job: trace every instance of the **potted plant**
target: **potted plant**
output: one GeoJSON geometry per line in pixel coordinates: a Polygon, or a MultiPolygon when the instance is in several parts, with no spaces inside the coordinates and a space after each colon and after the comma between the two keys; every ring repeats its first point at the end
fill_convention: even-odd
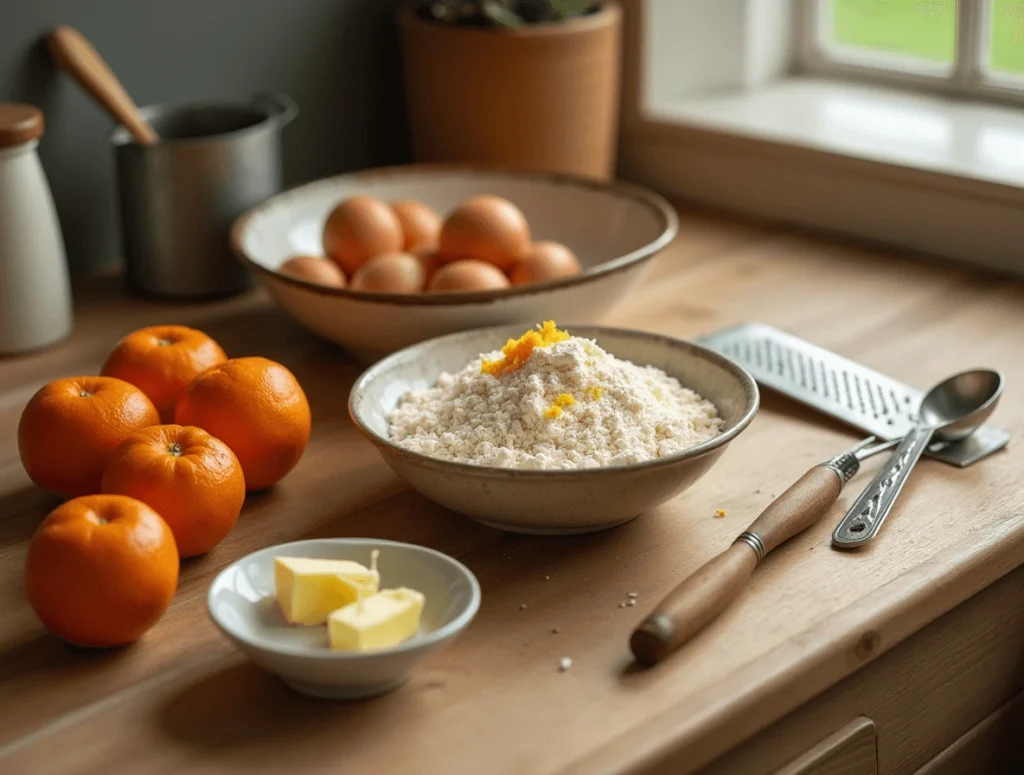
{"type": "Polygon", "coordinates": [[[539,171],[565,172],[605,180],[614,173],[619,117],[621,8],[617,0],[407,0],[399,6],[398,17],[402,43],[407,104],[415,158],[422,162],[457,162],[539,171]]]}

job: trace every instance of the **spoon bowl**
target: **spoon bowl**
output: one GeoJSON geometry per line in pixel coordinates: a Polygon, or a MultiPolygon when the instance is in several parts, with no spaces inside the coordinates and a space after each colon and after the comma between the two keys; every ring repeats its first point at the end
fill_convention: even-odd
{"type": "Polygon", "coordinates": [[[921,421],[934,428],[934,437],[947,442],[955,442],[965,439],[982,426],[997,406],[1003,390],[1004,382],[1002,375],[997,371],[986,369],[977,369],[963,372],[953,376],[934,386],[922,400],[920,411],[921,421]]]}

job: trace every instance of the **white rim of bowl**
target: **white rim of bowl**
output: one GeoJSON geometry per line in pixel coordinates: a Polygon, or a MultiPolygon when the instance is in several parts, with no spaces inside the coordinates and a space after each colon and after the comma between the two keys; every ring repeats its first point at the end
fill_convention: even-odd
{"type": "Polygon", "coordinates": [[[207,594],[207,612],[217,628],[229,638],[272,653],[320,659],[354,660],[418,650],[445,640],[467,626],[478,612],[482,597],[479,582],[471,570],[457,559],[432,548],[405,542],[360,537],[347,538],[302,539],[272,546],[252,552],[237,559],[219,572],[211,584],[207,594]],[[417,550],[433,555],[454,566],[463,573],[469,584],[471,593],[468,606],[450,622],[413,640],[408,640],[395,646],[370,651],[350,652],[291,646],[271,641],[265,643],[256,641],[221,621],[214,611],[212,596],[221,579],[243,562],[263,553],[276,552],[292,547],[309,544],[365,545],[377,548],[392,546],[412,547],[417,550]]]}
{"type": "MultiPolygon", "coordinates": [[[[435,469],[465,475],[487,478],[497,475],[516,478],[575,479],[603,476],[610,473],[658,468],[701,456],[728,444],[750,425],[759,408],[760,392],[755,380],[743,367],[728,357],[696,343],[649,331],[597,325],[564,325],[563,330],[580,331],[583,338],[597,338],[602,332],[658,342],[675,349],[685,349],[718,364],[736,377],[748,399],[747,409],[733,427],[711,439],[672,455],[631,464],[577,469],[520,469],[489,466],[445,460],[409,450],[376,432],[359,418],[354,405],[356,398],[364,392],[366,384],[376,379],[397,360],[409,357],[411,352],[429,345],[491,331],[496,333],[507,330],[515,323],[456,332],[415,343],[389,355],[367,368],[354,383],[349,395],[348,405],[349,415],[356,428],[375,445],[386,447],[389,452],[435,469]]],[[[480,353],[475,353],[469,357],[474,358],[480,353]]]]}
{"type": "Polygon", "coordinates": [[[246,211],[234,221],[229,235],[232,250],[240,262],[254,271],[275,281],[325,295],[360,301],[385,303],[401,306],[449,306],[488,302],[537,294],[567,288],[622,271],[652,258],[674,239],[678,231],[678,215],[665,198],[641,186],[621,181],[604,182],[563,173],[530,172],[447,163],[443,164],[414,164],[383,167],[329,177],[296,186],[274,195],[246,211]],[[651,210],[662,222],[662,231],[655,239],[638,249],[585,270],[578,275],[504,289],[468,292],[397,294],[328,287],[289,276],[267,268],[258,263],[245,251],[243,236],[251,221],[282,200],[321,187],[326,188],[344,180],[370,181],[444,173],[541,181],[601,191],[632,199],[651,210]]]}

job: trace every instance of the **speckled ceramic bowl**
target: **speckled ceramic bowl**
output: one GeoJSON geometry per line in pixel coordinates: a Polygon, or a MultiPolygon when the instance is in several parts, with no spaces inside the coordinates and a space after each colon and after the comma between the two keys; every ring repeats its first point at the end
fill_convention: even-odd
{"type": "Polygon", "coordinates": [[[457,372],[481,353],[496,350],[505,342],[522,334],[523,325],[474,330],[435,339],[400,350],[368,369],[355,384],[350,396],[349,411],[358,429],[375,445],[392,469],[411,486],[433,501],[494,527],[521,533],[561,534],[590,532],[622,524],[683,492],[708,471],[729,445],[749,424],[757,411],[760,396],[755,381],[744,369],[726,357],[698,345],[652,333],[594,326],[565,326],[572,334],[593,339],[610,354],[637,364],[656,366],[713,402],[726,425],[720,436],[675,455],[637,464],[581,470],[518,470],[443,461],[407,450],[389,440],[388,417],[408,390],[431,387],[442,372],[457,372]]]}
{"type": "Polygon", "coordinates": [[[598,320],[635,288],[651,258],[674,239],[678,223],[675,211],[661,196],[627,183],[602,183],[545,173],[486,171],[450,166],[417,165],[364,171],[320,180],[271,197],[239,218],[232,230],[232,243],[238,257],[252,269],[277,302],[308,329],[341,345],[366,363],[410,344],[443,334],[497,324],[519,322],[530,324],[546,316],[585,323],[598,320]],[[361,193],[390,201],[415,198],[433,207],[442,217],[465,199],[482,193],[507,197],[525,213],[534,239],[562,241],[577,254],[584,268],[582,275],[504,290],[466,293],[398,295],[327,288],[276,273],[280,265],[296,254],[322,254],[321,231],[328,212],[341,200],[361,193]]]}

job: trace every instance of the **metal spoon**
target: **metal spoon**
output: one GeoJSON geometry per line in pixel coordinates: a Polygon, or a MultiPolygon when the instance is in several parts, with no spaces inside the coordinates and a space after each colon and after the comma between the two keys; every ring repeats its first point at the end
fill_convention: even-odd
{"type": "MultiPolygon", "coordinates": [[[[728,548],[707,562],[662,599],[631,635],[630,648],[640,665],[653,665],[665,659],[710,623],[742,592],[749,577],[765,556],[778,546],[816,522],[835,503],[847,482],[858,472],[862,461],[907,442],[899,439],[877,443],[872,436],[840,454],[814,467],[772,502],[728,548]]],[[[986,419],[994,408],[1002,388],[1002,377],[997,372],[969,372],[952,378],[930,391],[923,403],[921,416],[934,419],[944,430],[944,439],[964,439],[986,419]]],[[[930,439],[936,424],[930,424],[922,428],[930,439]]],[[[918,456],[927,444],[927,439],[919,448],[918,456]]]]}
{"type": "Polygon", "coordinates": [[[717,617],[743,590],[748,578],[768,553],[778,546],[812,525],[833,506],[847,482],[859,471],[861,461],[876,454],[892,449],[900,440],[876,443],[873,436],[812,468],[770,504],[731,545],[684,580],[662,600],[632,634],[630,646],[639,664],[652,665],[665,659],[717,617]]]}
{"type": "Polygon", "coordinates": [[[876,536],[915,465],[935,437],[947,443],[964,440],[981,426],[994,410],[1001,396],[1004,381],[1000,372],[984,369],[965,372],[951,377],[933,387],[923,398],[919,412],[920,424],[909,432],[840,522],[832,535],[832,545],[843,550],[863,546],[876,536]]]}

